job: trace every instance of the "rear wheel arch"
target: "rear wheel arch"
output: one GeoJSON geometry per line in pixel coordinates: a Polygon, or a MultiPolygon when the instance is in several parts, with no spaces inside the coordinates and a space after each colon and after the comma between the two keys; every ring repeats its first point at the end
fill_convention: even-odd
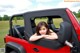
{"type": "Polygon", "coordinates": [[[26,53],[26,51],[23,47],[22,45],[21,47],[21,45],[14,42],[8,42],[7,44],[6,42],[5,49],[5,53],[11,53],[9,52],[15,51],[17,53],[26,53]]]}

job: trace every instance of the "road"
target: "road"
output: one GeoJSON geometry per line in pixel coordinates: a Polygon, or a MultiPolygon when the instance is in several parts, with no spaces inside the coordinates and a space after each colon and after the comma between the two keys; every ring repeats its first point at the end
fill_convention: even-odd
{"type": "Polygon", "coordinates": [[[0,48],[0,53],[5,53],[5,49],[4,48],[0,48]]]}

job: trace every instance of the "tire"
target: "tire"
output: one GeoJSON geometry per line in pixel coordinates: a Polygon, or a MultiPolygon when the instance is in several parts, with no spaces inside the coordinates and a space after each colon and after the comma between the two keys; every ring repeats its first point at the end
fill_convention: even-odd
{"type": "Polygon", "coordinates": [[[18,53],[16,51],[12,51],[9,53],[18,53]]]}

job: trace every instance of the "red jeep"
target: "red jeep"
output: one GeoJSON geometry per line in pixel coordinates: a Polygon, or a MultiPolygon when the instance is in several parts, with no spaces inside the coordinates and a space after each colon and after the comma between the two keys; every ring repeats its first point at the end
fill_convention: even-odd
{"type": "Polygon", "coordinates": [[[38,11],[28,12],[21,14],[13,15],[10,19],[10,23],[9,21],[10,27],[9,34],[6,35],[4,39],[6,44],[5,47],[5,53],[80,53],[80,42],[79,44],[80,40],[80,27],[79,23],[76,18],[71,11],[67,8],[64,8],[60,9],[54,9],[44,10],[38,11]],[[48,25],[50,29],[54,31],[58,36],[58,39],[57,40],[53,40],[45,39],[44,38],[33,42],[29,41],[29,37],[35,33],[36,27],[35,19],[38,18],[40,18],[41,20],[42,17],[48,19],[47,22],[48,25]],[[22,16],[24,20],[24,26],[17,26],[19,25],[13,26],[13,22],[12,21],[14,17],[20,17],[18,16],[22,16]],[[56,18],[62,18],[63,22],[60,23],[60,28],[56,28],[54,24],[54,21],[52,21],[56,18]]]}

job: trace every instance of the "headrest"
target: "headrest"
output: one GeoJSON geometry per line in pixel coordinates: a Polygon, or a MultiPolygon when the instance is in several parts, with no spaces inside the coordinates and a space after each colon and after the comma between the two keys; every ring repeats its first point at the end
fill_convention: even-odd
{"type": "Polygon", "coordinates": [[[67,40],[70,40],[72,32],[71,24],[67,22],[62,22],[60,25],[60,29],[58,33],[57,31],[58,37],[59,42],[63,43],[67,40]]]}

